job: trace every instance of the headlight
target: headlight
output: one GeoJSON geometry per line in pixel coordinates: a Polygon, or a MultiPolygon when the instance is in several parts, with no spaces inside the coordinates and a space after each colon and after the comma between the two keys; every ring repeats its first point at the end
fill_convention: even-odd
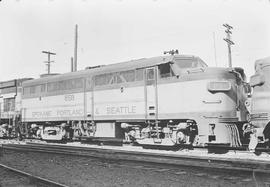
{"type": "Polygon", "coordinates": [[[208,85],[208,90],[212,92],[224,91],[228,91],[231,90],[231,83],[228,81],[212,81],[214,82],[209,82],[208,85]]]}

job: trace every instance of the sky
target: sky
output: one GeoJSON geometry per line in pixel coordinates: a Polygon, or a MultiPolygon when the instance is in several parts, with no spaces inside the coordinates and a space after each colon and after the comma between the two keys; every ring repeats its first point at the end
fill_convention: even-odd
{"type": "Polygon", "coordinates": [[[116,63],[130,60],[163,55],[164,50],[178,49],[180,54],[186,54],[199,56],[210,66],[228,67],[228,52],[226,42],[222,39],[226,37],[222,24],[227,23],[233,26],[232,33],[232,40],[236,43],[232,47],[232,66],[244,68],[248,77],[254,73],[254,62],[258,59],[270,56],[270,0],[145,0],[13,0],[1,0],[0,5],[0,81],[27,77],[38,78],[40,74],[46,73],[45,63],[47,56],[42,51],[51,51],[57,54],[51,58],[56,62],[51,65],[52,73],[62,73],[69,72],[71,58],[74,54],[74,35],[75,25],[78,24],[78,70],[91,66],[116,63]]]}

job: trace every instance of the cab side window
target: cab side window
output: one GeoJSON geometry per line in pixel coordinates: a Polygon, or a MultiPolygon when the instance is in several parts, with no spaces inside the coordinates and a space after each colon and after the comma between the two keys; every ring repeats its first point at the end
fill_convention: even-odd
{"type": "Polygon", "coordinates": [[[147,69],[147,80],[150,81],[155,79],[155,75],[154,68],[150,68],[152,69],[147,69]]]}
{"type": "Polygon", "coordinates": [[[165,63],[167,64],[160,64],[158,67],[159,73],[159,77],[161,78],[165,78],[174,76],[174,74],[171,68],[171,67],[170,63],[165,63]]]}
{"type": "Polygon", "coordinates": [[[156,68],[154,67],[150,68],[147,68],[146,71],[146,84],[149,85],[154,85],[156,80],[156,68]]]}

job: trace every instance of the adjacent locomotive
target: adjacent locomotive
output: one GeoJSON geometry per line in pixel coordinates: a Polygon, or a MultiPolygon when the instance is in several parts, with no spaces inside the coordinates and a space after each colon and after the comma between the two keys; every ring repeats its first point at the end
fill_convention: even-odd
{"type": "Polygon", "coordinates": [[[16,136],[15,126],[19,124],[18,123],[21,119],[20,120],[21,114],[21,102],[22,86],[22,82],[32,79],[30,78],[24,78],[22,79],[18,79],[0,82],[0,133],[0,137],[12,137],[16,136]]]}
{"type": "Polygon", "coordinates": [[[250,146],[249,144],[250,149],[255,149],[258,143],[269,147],[270,143],[270,57],[262,59],[255,61],[255,75],[252,76],[250,80],[250,86],[253,88],[251,96],[246,104],[249,109],[250,113],[249,121],[249,125],[246,125],[244,129],[246,134],[250,134],[250,146]]]}
{"type": "Polygon", "coordinates": [[[22,123],[27,126],[35,125],[39,127],[40,137],[46,140],[68,138],[72,137],[81,138],[101,138],[122,139],[128,142],[136,142],[142,145],[159,145],[170,146],[180,144],[207,145],[211,144],[220,145],[240,146],[241,144],[238,128],[246,122],[247,111],[245,105],[247,95],[246,90],[245,76],[241,68],[209,68],[199,57],[184,55],[172,55],[143,59],[86,69],[81,71],[62,74],[28,81],[23,83],[22,109],[22,123]]]}

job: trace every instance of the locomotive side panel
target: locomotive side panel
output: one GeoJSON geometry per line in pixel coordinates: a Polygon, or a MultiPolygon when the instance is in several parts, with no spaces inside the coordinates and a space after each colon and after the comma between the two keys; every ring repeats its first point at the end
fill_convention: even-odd
{"type": "Polygon", "coordinates": [[[81,120],[85,118],[84,109],[84,94],[82,93],[72,93],[74,94],[56,95],[54,96],[38,97],[23,99],[22,102],[23,107],[22,112],[22,117],[24,122],[35,122],[58,121],[77,120],[81,120]]]}
{"type": "Polygon", "coordinates": [[[121,86],[118,88],[111,89],[95,90],[94,93],[94,120],[111,120],[132,119],[144,119],[145,117],[144,86],[134,86],[136,87],[128,86],[121,86]]]}
{"type": "Polygon", "coordinates": [[[216,80],[199,80],[197,81],[179,82],[167,84],[162,84],[158,86],[159,113],[161,118],[169,117],[170,118],[176,118],[181,116],[181,118],[185,117],[193,116],[199,113],[205,116],[212,117],[227,117],[236,116],[236,105],[235,101],[230,98],[226,93],[217,93],[213,94],[208,91],[207,87],[208,83],[216,80]]]}

